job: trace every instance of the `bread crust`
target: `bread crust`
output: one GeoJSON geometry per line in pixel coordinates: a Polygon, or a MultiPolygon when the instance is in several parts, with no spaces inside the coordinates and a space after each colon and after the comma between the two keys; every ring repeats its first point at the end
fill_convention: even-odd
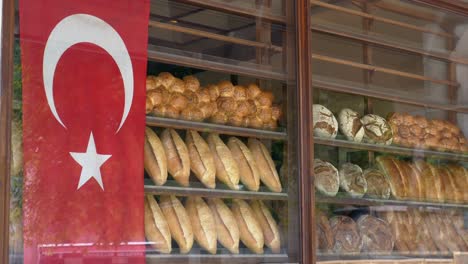
{"type": "Polygon", "coordinates": [[[167,180],[167,159],[165,151],[160,139],[154,131],[146,126],[145,133],[144,158],[144,165],[145,169],[149,175],[156,185],[163,185],[167,180]]]}
{"type": "Polygon", "coordinates": [[[180,201],[173,195],[168,196],[164,195],[160,197],[160,206],[163,213],[168,223],[170,231],[172,236],[179,246],[180,253],[184,254],[188,253],[191,249],[193,245],[193,232],[192,225],[186,210],[180,201]]]}
{"type": "Polygon", "coordinates": [[[248,146],[252,154],[256,161],[259,171],[260,176],[260,180],[273,192],[282,192],[282,187],[280,179],[274,163],[270,154],[264,145],[258,140],[253,138],[249,138],[248,142],[248,146]]]}
{"type": "Polygon", "coordinates": [[[211,198],[206,200],[214,216],[217,235],[217,240],[226,248],[233,254],[239,254],[239,228],[237,224],[236,220],[232,212],[229,208],[221,199],[215,198],[211,198]]]}
{"type": "Polygon", "coordinates": [[[335,242],[334,245],[334,252],[339,253],[356,253],[361,251],[362,247],[362,241],[358,229],[357,225],[354,220],[349,217],[345,216],[333,216],[330,220],[331,229],[333,233],[335,242]]]}
{"type": "Polygon", "coordinates": [[[233,200],[232,208],[231,208],[238,225],[240,234],[240,240],[253,252],[257,254],[263,254],[264,238],[262,230],[251,208],[245,201],[237,199],[233,200]]]}
{"type": "Polygon", "coordinates": [[[376,160],[378,165],[380,169],[384,174],[389,182],[392,194],[396,199],[403,199],[407,196],[406,191],[407,190],[406,185],[405,179],[401,177],[398,169],[393,161],[390,157],[386,156],[380,156],[376,158],[376,160]]]}
{"type": "Polygon", "coordinates": [[[215,179],[216,170],[213,155],[207,143],[196,131],[188,130],[186,133],[186,143],[189,154],[190,160],[190,165],[191,169],[197,177],[206,187],[211,188],[215,188],[216,184],[215,179]]]}
{"type": "Polygon", "coordinates": [[[314,159],[314,177],[315,187],[317,191],[327,196],[331,196],[333,197],[337,195],[340,185],[340,180],[338,171],[331,163],[323,161],[319,159],[314,159]]]}
{"type": "Polygon", "coordinates": [[[185,205],[192,226],[195,239],[200,246],[206,250],[211,254],[216,254],[217,248],[217,237],[215,221],[213,213],[211,210],[201,197],[192,196],[187,198],[185,205]]]}
{"type": "Polygon", "coordinates": [[[216,171],[216,176],[220,181],[224,183],[230,188],[236,190],[238,189],[239,177],[239,169],[237,164],[230,150],[224,143],[217,134],[212,133],[208,135],[207,141],[214,158],[215,165],[216,171]]]}
{"type": "Polygon", "coordinates": [[[363,215],[357,219],[357,225],[360,233],[363,244],[363,251],[375,253],[388,253],[392,252],[394,245],[394,240],[392,232],[389,224],[385,221],[379,218],[374,217],[370,215],[363,215]]]}
{"type": "Polygon", "coordinates": [[[188,151],[187,147],[181,138],[178,134],[174,129],[165,129],[161,135],[161,140],[164,147],[167,158],[168,170],[169,172],[176,181],[183,186],[189,186],[190,166],[190,160],[188,151]]]}
{"type": "Polygon", "coordinates": [[[158,204],[155,199],[152,195],[147,195],[145,198],[145,235],[147,239],[155,250],[161,253],[167,254],[171,252],[172,248],[171,241],[171,235],[169,227],[165,218],[158,204]]]}
{"type": "Polygon", "coordinates": [[[383,173],[379,170],[375,169],[368,169],[364,170],[363,175],[366,180],[367,184],[367,189],[366,196],[376,198],[387,199],[390,197],[391,191],[390,184],[389,184],[387,179],[383,173]]]}
{"type": "Polygon", "coordinates": [[[258,191],[260,183],[260,178],[258,169],[257,164],[252,154],[245,144],[242,141],[235,137],[230,137],[227,144],[238,166],[240,174],[240,180],[249,190],[254,191],[258,191]]]}
{"type": "Polygon", "coordinates": [[[278,226],[276,222],[272,216],[269,210],[262,201],[258,200],[258,201],[253,200],[249,203],[263,232],[264,240],[265,245],[271,249],[273,253],[280,253],[281,249],[281,241],[280,234],[278,226]]]}

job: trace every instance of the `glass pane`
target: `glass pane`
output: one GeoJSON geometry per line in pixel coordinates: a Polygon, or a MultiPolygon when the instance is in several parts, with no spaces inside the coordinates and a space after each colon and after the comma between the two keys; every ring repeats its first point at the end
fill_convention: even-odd
{"type": "MultiPolygon", "coordinates": [[[[317,261],[325,263],[348,263],[355,260],[364,263],[428,263],[452,263],[459,253],[464,254],[468,251],[467,235],[468,203],[467,197],[468,169],[467,120],[465,71],[467,54],[463,53],[465,26],[467,18],[428,6],[416,4],[409,1],[311,1],[313,96],[314,156],[315,207],[317,261]]],[[[466,258],[457,261],[466,262],[466,258]]]]}

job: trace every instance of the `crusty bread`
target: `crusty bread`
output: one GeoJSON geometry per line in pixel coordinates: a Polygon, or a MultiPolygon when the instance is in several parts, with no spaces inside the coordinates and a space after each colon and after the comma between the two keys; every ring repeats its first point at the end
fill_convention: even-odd
{"type": "Polygon", "coordinates": [[[215,179],[216,170],[213,155],[208,145],[202,137],[196,131],[188,130],[186,133],[186,143],[188,150],[190,159],[190,163],[191,169],[197,177],[206,187],[211,188],[215,188],[216,184],[215,179]]]}
{"type": "Polygon", "coordinates": [[[232,205],[232,211],[237,222],[239,228],[240,236],[241,241],[253,252],[257,254],[263,254],[264,238],[262,230],[260,225],[257,220],[253,211],[247,203],[243,200],[235,199],[232,205]]]}
{"type": "Polygon", "coordinates": [[[167,160],[165,151],[163,146],[159,138],[155,132],[146,126],[145,133],[144,158],[144,165],[145,169],[149,175],[156,185],[162,185],[166,182],[167,178],[167,160]]]}
{"type": "Polygon", "coordinates": [[[229,188],[234,189],[238,189],[239,177],[239,169],[237,164],[233,157],[233,155],[229,149],[220,138],[218,134],[213,133],[208,135],[207,141],[212,152],[214,159],[216,170],[216,177],[222,182],[226,184],[229,188]]]}
{"type": "Polygon", "coordinates": [[[361,215],[356,222],[360,233],[363,244],[362,250],[366,252],[377,253],[391,253],[393,249],[394,245],[394,240],[391,228],[389,224],[385,221],[379,218],[374,217],[370,215],[361,215]]]}
{"type": "Polygon", "coordinates": [[[242,141],[235,137],[230,137],[227,144],[232,153],[233,157],[237,164],[239,169],[241,182],[251,191],[258,191],[260,183],[260,178],[258,169],[256,161],[254,159],[252,154],[245,144],[242,141]]]}
{"type": "Polygon", "coordinates": [[[407,162],[393,158],[392,159],[398,170],[400,174],[401,179],[405,179],[405,189],[406,187],[405,194],[405,198],[413,200],[417,200],[420,199],[422,190],[418,175],[413,171],[413,169],[407,162]]]}
{"type": "Polygon", "coordinates": [[[213,213],[215,221],[215,225],[217,234],[217,240],[226,248],[233,254],[239,254],[239,229],[235,218],[231,210],[224,203],[221,199],[216,198],[212,198],[207,200],[209,206],[213,213]]]}
{"type": "Polygon", "coordinates": [[[393,196],[397,199],[403,199],[407,196],[406,192],[407,188],[406,187],[406,183],[405,179],[401,177],[400,173],[394,162],[391,157],[385,156],[378,156],[376,159],[378,165],[381,170],[387,178],[390,185],[391,191],[393,196]]]}
{"type": "Polygon", "coordinates": [[[436,167],[428,163],[426,163],[429,167],[432,173],[432,182],[430,192],[432,193],[433,197],[433,201],[444,202],[444,194],[442,190],[443,186],[442,180],[440,175],[436,167]]]}
{"type": "Polygon", "coordinates": [[[152,247],[158,252],[167,254],[171,252],[172,248],[171,241],[171,235],[169,227],[167,222],[158,204],[152,195],[147,195],[145,198],[145,234],[147,239],[152,247]]]}
{"type": "Polygon", "coordinates": [[[161,136],[162,143],[164,147],[167,158],[168,167],[168,171],[177,182],[183,186],[189,186],[190,166],[190,160],[187,147],[181,138],[178,134],[174,129],[165,129],[161,136]]]}
{"type": "Polygon", "coordinates": [[[169,196],[161,196],[160,201],[160,206],[163,213],[168,223],[170,231],[172,236],[179,246],[180,250],[180,253],[184,254],[188,253],[191,249],[193,245],[193,231],[192,227],[191,222],[185,208],[179,200],[175,196],[171,195],[169,196]]]}
{"type": "Polygon", "coordinates": [[[463,167],[458,165],[450,164],[451,165],[447,165],[447,168],[450,172],[456,185],[456,190],[462,198],[462,202],[468,202],[468,192],[466,191],[468,188],[468,171],[463,167]]]}
{"type": "Polygon", "coordinates": [[[212,211],[211,210],[201,197],[192,196],[187,198],[185,205],[192,226],[195,239],[200,246],[212,254],[216,254],[217,248],[217,235],[216,230],[215,219],[212,211]]]}
{"type": "Polygon", "coordinates": [[[280,253],[281,249],[281,243],[280,234],[278,226],[276,222],[273,218],[269,210],[262,201],[258,200],[258,201],[253,200],[249,203],[263,232],[264,240],[265,245],[271,249],[273,253],[280,253]]]}
{"type": "Polygon", "coordinates": [[[274,192],[281,192],[282,188],[278,173],[276,169],[275,165],[270,154],[265,146],[258,140],[253,138],[249,138],[248,142],[248,146],[255,160],[258,167],[259,172],[261,181],[271,190],[274,192]]]}

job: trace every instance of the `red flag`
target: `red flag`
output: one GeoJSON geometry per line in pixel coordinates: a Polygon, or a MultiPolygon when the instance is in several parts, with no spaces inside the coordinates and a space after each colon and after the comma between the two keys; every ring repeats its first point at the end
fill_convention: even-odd
{"type": "Polygon", "coordinates": [[[20,0],[20,28],[23,82],[24,175],[24,263],[65,263],[64,258],[79,259],[80,263],[144,263],[144,222],[143,154],[145,114],[145,85],[149,7],[149,1],[117,0],[20,0]]]}

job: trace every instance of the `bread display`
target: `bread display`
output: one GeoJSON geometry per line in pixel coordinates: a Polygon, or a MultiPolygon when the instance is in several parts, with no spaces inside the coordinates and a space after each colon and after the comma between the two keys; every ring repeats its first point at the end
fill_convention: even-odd
{"type": "Polygon", "coordinates": [[[171,239],[171,233],[167,222],[164,215],[155,199],[152,195],[147,195],[144,202],[145,210],[144,220],[145,222],[145,235],[151,246],[158,252],[167,254],[171,252],[172,248],[171,239]]]}
{"type": "Polygon", "coordinates": [[[314,136],[325,138],[330,138],[334,139],[336,137],[338,130],[338,123],[335,117],[331,111],[322,105],[318,104],[313,104],[313,126],[314,136]]]}
{"type": "Polygon", "coordinates": [[[368,169],[364,170],[363,175],[367,183],[367,189],[366,196],[374,198],[388,199],[390,198],[391,190],[390,185],[387,179],[384,174],[380,171],[376,169],[368,169]]]}
{"type": "Polygon", "coordinates": [[[239,229],[240,239],[253,253],[258,254],[263,254],[264,240],[263,232],[261,227],[256,218],[255,214],[250,206],[243,200],[235,199],[232,204],[232,211],[237,222],[239,229]]]}
{"type": "Polygon", "coordinates": [[[231,151],[224,143],[220,138],[218,134],[213,133],[208,135],[207,141],[213,155],[215,164],[216,172],[216,176],[220,181],[224,183],[230,188],[235,190],[239,188],[238,186],[240,175],[239,176],[240,171],[231,151]]]}
{"type": "Polygon", "coordinates": [[[231,253],[235,254],[239,254],[239,228],[235,217],[232,212],[229,208],[221,199],[215,198],[209,198],[207,202],[213,214],[215,220],[215,224],[217,236],[217,240],[219,241],[221,245],[228,249],[231,253]]]}
{"type": "Polygon", "coordinates": [[[367,190],[367,183],[364,177],[362,169],[358,165],[350,163],[345,163],[340,167],[339,174],[340,187],[347,193],[352,197],[357,197],[359,198],[364,196],[367,190]]]}
{"type": "Polygon", "coordinates": [[[389,115],[388,120],[394,135],[394,144],[406,147],[426,149],[431,149],[440,151],[467,152],[468,150],[467,140],[461,131],[456,125],[444,120],[430,120],[421,116],[414,116],[407,113],[393,113],[389,115]]]}
{"type": "Polygon", "coordinates": [[[326,252],[324,253],[332,252],[334,247],[334,237],[329,221],[327,217],[324,213],[317,209],[316,214],[316,226],[317,246],[320,252],[326,252]]]}
{"type": "Polygon", "coordinates": [[[368,114],[361,118],[364,130],[364,136],[363,138],[365,142],[384,145],[388,145],[392,144],[393,138],[393,133],[391,128],[388,122],[384,118],[374,114],[368,114]]]}
{"type": "Polygon", "coordinates": [[[193,196],[186,199],[185,207],[187,211],[193,230],[194,237],[196,242],[203,248],[211,254],[216,254],[217,248],[217,236],[215,220],[213,213],[211,210],[201,197],[197,197],[193,196]]]}
{"type": "Polygon", "coordinates": [[[358,227],[359,232],[361,236],[363,246],[362,250],[366,252],[383,253],[389,253],[393,250],[394,244],[394,240],[392,232],[390,227],[387,222],[381,219],[374,217],[370,215],[361,215],[356,222],[358,227]]]}
{"type": "Polygon", "coordinates": [[[339,131],[345,136],[347,140],[358,142],[362,141],[364,134],[364,128],[358,113],[348,108],[345,108],[340,111],[338,115],[339,131]]]}
{"type": "Polygon", "coordinates": [[[154,131],[146,126],[145,133],[144,156],[144,167],[148,174],[156,185],[162,185],[166,182],[167,178],[167,159],[165,151],[160,139],[154,131]]]}
{"type": "Polygon", "coordinates": [[[334,245],[333,250],[337,253],[356,253],[361,251],[362,247],[362,242],[358,227],[356,223],[352,218],[345,216],[335,216],[330,219],[330,224],[331,228],[334,238],[334,245]]]}
{"type": "Polygon", "coordinates": [[[260,177],[258,168],[255,160],[250,150],[242,141],[235,137],[230,137],[227,144],[229,149],[230,149],[234,159],[238,165],[239,171],[240,180],[249,190],[254,191],[258,191],[260,183],[260,177]]]}
{"type": "Polygon", "coordinates": [[[314,182],[316,190],[321,193],[327,196],[331,196],[333,197],[337,195],[340,185],[340,178],[338,170],[334,167],[331,163],[323,161],[319,159],[314,159],[314,182]]]}
{"type": "Polygon", "coordinates": [[[170,231],[172,236],[177,243],[180,249],[180,253],[184,254],[188,253],[191,249],[193,244],[193,232],[192,225],[186,210],[180,201],[174,196],[170,195],[171,196],[160,196],[160,207],[164,215],[169,226],[170,231]]]}
{"type": "Polygon", "coordinates": [[[216,169],[213,155],[207,143],[197,132],[189,129],[186,133],[186,138],[185,142],[187,146],[188,151],[190,160],[190,165],[191,169],[199,180],[207,187],[213,189],[216,185],[215,181],[216,169]]]}
{"type": "Polygon", "coordinates": [[[250,201],[250,205],[263,232],[264,240],[265,245],[272,250],[273,253],[280,253],[281,249],[281,240],[280,235],[279,228],[276,222],[273,218],[269,209],[265,205],[262,201],[257,201],[254,200],[250,201]]]}
{"type": "Polygon", "coordinates": [[[187,147],[184,142],[178,134],[174,129],[165,129],[161,135],[161,139],[167,158],[167,163],[168,171],[177,182],[183,186],[189,186],[190,166],[190,160],[188,151],[187,147]]]}
{"type": "Polygon", "coordinates": [[[205,88],[201,87],[198,79],[193,76],[185,76],[182,80],[165,71],[156,76],[148,76],[146,83],[147,94],[146,105],[146,113],[158,116],[195,121],[210,121],[214,123],[225,124],[247,127],[269,129],[276,129],[279,121],[282,115],[282,111],[280,105],[274,105],[274,95],[270,92],[264,91],[255,84],[250,84],[246,86],[238,85],[234,85],[228,81],[222,81],[216,84],[210,84],[205,88]]]}
{"type": "Polygon", "coordinates": [[[282,192],[282,187],[277,170],[270,154],[266,147],[258,140],[253,138],[249,138],[248,142],[248,146],[257,164],[260,177],[260,179],[271,191],[276,192],[282,192]]]}

